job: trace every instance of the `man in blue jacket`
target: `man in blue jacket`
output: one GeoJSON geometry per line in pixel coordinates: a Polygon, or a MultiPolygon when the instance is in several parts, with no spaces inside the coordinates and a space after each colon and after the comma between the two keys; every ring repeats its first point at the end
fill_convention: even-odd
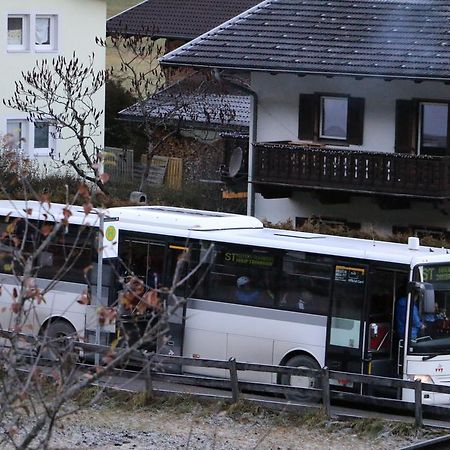
{"type": "MultiPolygon", "coordinates": [[[[399,339],[403,339],[405,336],[406,321],[407,309],[407,296],[402,296],[397,300],[395,308],[395,326],[397,334],[399,339]]],[[[421,320],[418,307],[416,302],[414,302],[413,307],[411,321],[411,339],[416,340],[421,329],[425,328],[425,326],[421,320]]]]}

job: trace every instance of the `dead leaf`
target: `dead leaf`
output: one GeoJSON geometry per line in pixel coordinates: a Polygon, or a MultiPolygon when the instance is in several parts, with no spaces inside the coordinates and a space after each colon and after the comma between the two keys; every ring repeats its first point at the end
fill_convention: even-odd
{"type": "Polygon", "coordinates": [[[53,228],[52,226],[48,224],[44,224],[41,228],[41,234],[45,237],[47,237],[51,232],[53,228]]]}
{"type": "Polygon", "coordinates": [[[83,206],[84,213],[87,215],[92,211],[93,207],[92,203],[85,203],[83,206]]]}
{"type": "Polygon", "coordinates": [[[89,190],[87,185],[83,183],[78,188],[78,194],[83,197],[89,197],[89,190]]]}
{"type": "Polygon", "coordinates": [[[105,184],[109,181],[110,177],[110,175],[106,173],[103,173],[99,175],[99,178],[102,183],[105,184]]]}

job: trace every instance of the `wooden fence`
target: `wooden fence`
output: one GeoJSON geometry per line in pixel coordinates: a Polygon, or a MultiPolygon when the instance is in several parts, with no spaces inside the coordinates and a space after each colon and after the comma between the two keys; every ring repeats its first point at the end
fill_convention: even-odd
{"type": "MultiPolygon", "coordinates": [[[[423,427],[423,411],[436,415],[450,415],[450,408],[422,404],[422,393],[427,392],[450,395],[450,386],[423,383],[419,380],[414,381],[370,375],[344,372],[330,370],[326,367],[319,370],[314,369],[240,362],[232,358],[226,361],[222,360],[198,359],[157,354],[149,354],[145,355],[139,352],[134,352],[131,357],[135,362],[144,364],[150,362],[155,369],[147,374],[153,379],[205,387],[224,389],[231,391],[231,398],[234,403],[240,400],[242,391],[254,391],[266,394],[282,395],[288,398],[306,391],[311,398],[321,402],[326,415],[331,416],[331,401],[338,399],[386,408],[399,409],[414,413],[416,427],[423,427]],[[367,386],[403,389],[410,389],[414,391],[415,403],[407,402],[397,399],[378,397],[350,392],[332,390],[330,380],[356,383],[367,386]],[[278,384],[243,381],[239,381],[239,372],[247,371],[260,372],[292,376],[306,376],[317,380],[316,387],[299,387],[278,384]],[[228,374],[228,378],[220,378],[185,374],[181,374],[181,368],[186,366],[212,368],[225,370],[228,374]],[[179,367],[180,374],[168,372],[175,367],[179,367]]],[[[110,351],[109,347],[83,343],[76,343],[86,351],[104,353],[110,351]]]]}
{"type": "MultiPolygon", "coordinates": [[[[128,357],[131,363],[149,367],[151,364],[152,370],[146,370],[146,390],[151,389],[152,380],[158,380],[195,386],[223,389],[231,391],[231,398],[233,402],[239,401],[243,391],[259,392],[264,394],[281,395],[288,398],[305,391],[312,400],[321,401],[323,410],[327,416],[331,416],[331,401],[336,399],[349,401],[370,406],[413,412],[416,426],[423,427],[423,412],[448,419],[450,412],[450,408],[425,404],[422,401],[422,393],[427,392],[447,395],[450,399],[450,386],[427,383],[423,383],[419,380],[412,381],[400,379],[330,370],[326,367],[317,369],[239,362],[232,358],[225,360],[202,359],[182,357],[151,353],[145,353],[133,350],[128,357]],[[398,399],[378,397],[350,392],[332,390],[330,380],[356,383],[367,386],[395,388],[400,389],[411,389],[414,393],[415,402],[406,402],[398,399]],[[247,371],[260,372],[281,375],[309,377],[317,380],[316,387],[299,387],[280,384],[243,381],[239,381],[239,372],[247,371]],[[221,378],[197,375],[182,374],[181,369],[186,366],[222,369],[228,373],[228,377],[221,378]]],[[[60,338],[70,341],[72,348],[82,350],[84,354],[109,354],[111,350],[110,346],[99,345],[77,341],[70,338],[60,338]]],[[[44,338],[20,334],[20,338],[25,342],[35,345],[44,338]]],[[[8,338],[14,333],[0,329],[0,337],[8,338]]],[[[319,406],[310,402],[309,407],[319,406]]]]}
{"type": "Polygon", "coordinates": [[[110,147],[106,147],[104,153],[104,170],[116,181],[133,181],[134,169],[134,151],[125,149],[110,147]]]}

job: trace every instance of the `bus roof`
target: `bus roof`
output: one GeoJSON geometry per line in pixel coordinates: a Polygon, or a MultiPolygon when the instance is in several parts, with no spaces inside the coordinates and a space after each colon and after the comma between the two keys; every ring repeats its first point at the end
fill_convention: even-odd
{"type": "Polygon", "coordinates": [[[97,211],[93,210],[88,214],[86,214],[83,208],[75,205],[69,206],[64,204],[56,203],[41,202],[33,200],[0,200],[0,215],[5,216],[20,217],[32,219],[43,219],[45,214],[47,220],[61,220],[64,216],[64,210],[66,209],[70,210],[71,215],[69,221],[71,223],[88,225],[93,226],[99,226],[97,211]]]}
{"type": "MultiPolygon", "coordinates": [[[[422,263],[443,262],[450,262],[449,249],[423,246],[414,249],[405,244],[285,230],[281,229],[265,228],[260,220],[250,216],[181,208],[160,206],[128,206],[111,208],[105,212],[105,216],[116,220],[120,229],[145,233],[220,242],[308,252],[346,258],[354,258],[406,264],[411,265],[422,263]]],[[[0,200],[0,215],[20,216],[35,219],[47,214],[49,219],[60,220],[63,216],[66,205],[54,203],[50,204],[36,201],[11,200],[0,200]],[[26,214],[30,209],[32,214],[26,214]]],[[[95,209],[87,216],[81,206],[69,206],[72,215],[69,221],[73,223],[98,226],[98,216],[95,209]]]]}
{"type": "Polygon", "coordinates": [[[255,229],[263,229],[263,223],[254,217],[227,213],[173,207],[159,206],[133,206],[129,207],[110,208],[110,215],[118,217],[121,222],[130,222],[138,224],[164,226],[168,228],[176,228],[188,230],[208,231],[219,230],[255,229]]]}
{"type": "Polygon", "coordinates": [[[420,263],[450,261],[450,256],[447,249],[420,246],[416,249],[409,248],[408,244],[336,236],[268,228],[264,228],[262,223],[254,217],[232,214],[162,206],[141,206],[135,207],[110,208],[111,216],[118,216],[120,221],[120,228],[132,231],[143,232],[165,235],[255,246],[300,251],[351,258],[374,260],[412,265],[420,263]]]}

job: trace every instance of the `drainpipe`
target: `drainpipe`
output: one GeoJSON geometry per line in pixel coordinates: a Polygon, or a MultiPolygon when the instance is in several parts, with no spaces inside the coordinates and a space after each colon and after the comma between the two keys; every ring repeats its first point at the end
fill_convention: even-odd
{"type": "MultiPolygon", "coordinates": [[[[251,216],[255,216],[255,191],[253,183],[254,177],[254,146],[257,141],[257,130],[258,108],[258,94],[250,88],[237,83],[227,78],[226,81],[231,84],[246,95],[250,96],[252,98],[251,107],[251,120],[249,132],[248,170],[247,193],[247,215],[251,216]]],[[[223,80],[222,76],[222,72],[217,69],[214,69],[214,73],[215,77],[219,82],[223,80]]]]}

